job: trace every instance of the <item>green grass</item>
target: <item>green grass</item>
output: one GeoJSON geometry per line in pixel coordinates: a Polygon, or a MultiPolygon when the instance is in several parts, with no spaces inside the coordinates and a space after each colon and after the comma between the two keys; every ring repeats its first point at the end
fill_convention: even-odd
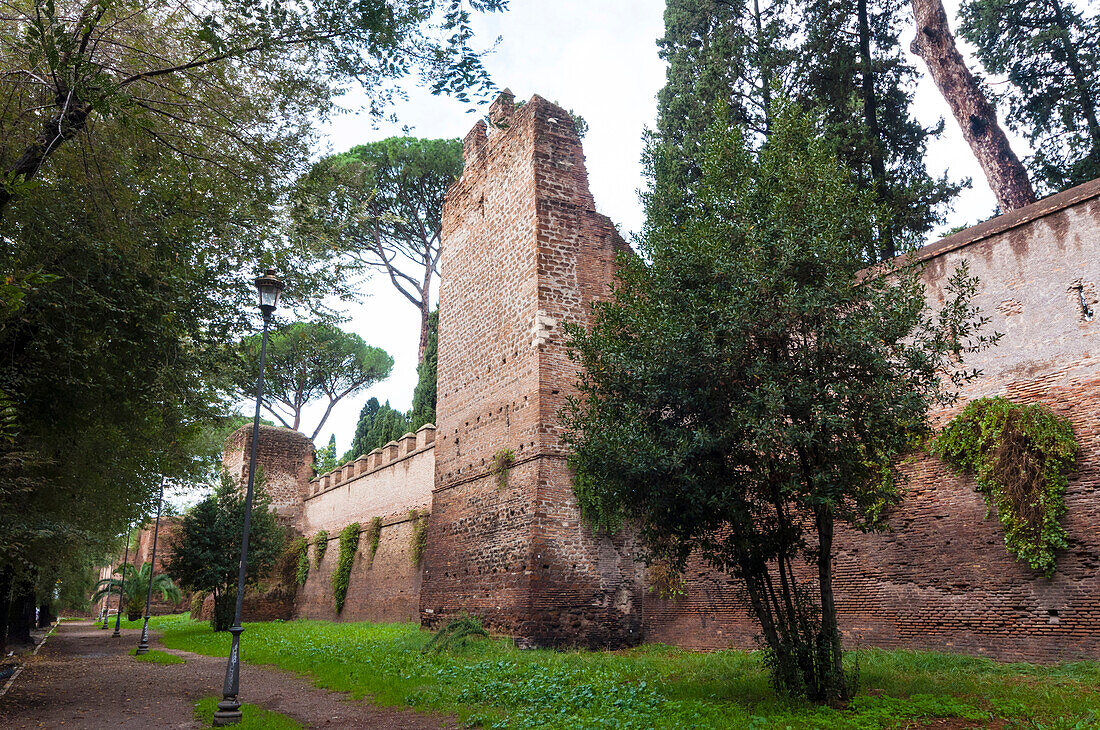
{"type": "MultiPolygon", "coordinates": [[[[260,707],[246,703],[242,703],[242,721],[233,727],[243,730],[303,730],[303,726],[286,715],[266,710],[260,707]]],[[[216,710],[219,699],[215,697],[208,697],[195,704],[194,717],[205,727],[213,727],[213,715],[216,710]]]]}
{"type": "Polygon", "coordinates": [[[184,659],[178,656],[158,650],[152,649],[142,655],[137,655],[137,649],[135,648],[129,652],[131,656],[134,656],[136,660],[146,662],[164,665],[182,664],[186,663],[184,659]]]}
{"type": "MultiPolygon", "coordinates": [[[[739,651],[696,653],[657,644],[619,652],[519,650],[503,639],[471,641],[466,647],[437,655],[419,652],[430,636],[415,624],[330,623],[317,621],[249,623],[241,641],[242,661],[273,665],[309,676],[316,685],[372,699],[375,703],[453,714],[470,724],[503,728],[850,728],[918,728],[935,718],[959,718],[978,728],[1003,719],[1007,727],[1040,730],[1100,728],[1100,662],[1084,662],[1046,666],[998,663],[985,659],[930,652],[867,650],[848,656],[860,665],[861,691],[849,707],[839,710],[778,697],[769,684],[755,653],[739,651]]],[[[215,656],[227,656],[230,636],[180,615],[152,619],[166,647],[215,656]]]]}

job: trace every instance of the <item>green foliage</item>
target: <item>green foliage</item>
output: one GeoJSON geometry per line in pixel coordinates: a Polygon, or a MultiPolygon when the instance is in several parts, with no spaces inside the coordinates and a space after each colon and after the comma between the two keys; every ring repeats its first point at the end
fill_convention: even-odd
{"type": "MultiPolygon", "coordinates": [[[[342,399],[388,377],[392,369],[393,359],[381,349],[367,345],[359,336],[323,322],[292,322],[272,332],[268,340],[264,406],[285,427],[299,429],[302,410],[309,404],[323,398],[327,401],[327,409],[312,432],[311,439],[316,439],[334,405],[342,399]]],[[[242,397],[254,392],[262,335],[258,334],[245,338],[239,349],[240,364],[235,377],[235,384],[242,397]]],[[[335,441],[331,445],[333,462],[335,458],[335,441]]]]}
{"type": "Polygon", "coordinates": [[[324,474],[336,468],[336,447],[335,436],[333,433],[326,448],[315,450],[314,467],[314,475],[324,474]]]}
{"type": "Polygon", "coordinates": [[[314,553],[316,565],[319,567],[327,550],[329,539],[329,535],[327,531],[322,529],[317,532],[314,538],[314,553]]]}
{"type": "Polygon", "coordinates": [[[344,463],[372,451],[398,439],[410,430],[411,423],[407,415],[390,407],[389,402],[379,406],[378,399],[371,397],[361,410],[351,447],[343,458],[344,463]]]}
{"type": "Polygon", "coordinates": [[[709,125],[724,119],[740,128],[750,146],[759,150],[773,130],[773,100],[782,96],[796,98],[803,107],[823,116],[819,128],[859,189],[871,191],[891,216],[876,227],[865,254],[872,261],[889,258],[896,252],[920,244],[931,227],[942,220],[944,207],[957,193],[960,186],[930,176],[923,161],[928,139],[940,135],[942,123],[926,129],[910,115],[916,74],[899,44],[899,32],[911,22],[906,5],[890,0],[857,0],[849,4],[817,0],[732,0],[668,0],[665,12],[665,34],[657,43],[668,64],[666,85],[658,94],[658,122],[647,151],[653,179],[647,207],[651,213],[678,218],[692,202],[703,173],[703,153],[709,125]]]}
{"type": "Polygon", "coordinates": [[[304,536],[300,536],[294,541],[292,549],[297,555],[296,578],[297,584],[301,586],[305,584],[308,578],[310,567],[309,548],[309,544],[304,536]]]}
{"type": "Polygon", "coordinates": [[[409,518],[412,522],[412,531],[410,539],[411,557],[413,564],[418,566],[421,564],[426,547],[426,540],[428,513],[425,511],[419,511],[414,509],[409,511],[409,518]]]}
{"type": "MultiPolygon", "coordinates": [[[[150,583],[151,563],[145,562],[140,569],[129,563],[122,564],[114,571],[120,574],[119,578],[109,578],[99,581],[91,599],[91,603],[96,603],[106,596],[114,596],[116,601],[121,588],[123,594],[125,611],[131,620],[140,616],[144,609],[150,583]]],[[[163,573],[152,575],[152,592],[177,605],[182,599],[182,593],[169,576],[163,573]]]]}
{"type": "MultiPolygon", "coordinates": [[[[774,693],[755,653],[739,651],[694,652],[656,644],[615,652],[519,650],[508,639],[480,639],[457,651],[420,653],[432,636],[416,623],[384,624],[297,621],[248,624],[251,642],[243,660],[306,675],[321,687],[371,698],[374,703],[456,716],[461,724],[485,727],[559,729],[589,728],[791,728],[797,730],[884,730],[908,727],[971,726],[1050,728],[1094,727],[1100,714],[1100,663],[1091,662],[1038,666],[934,652],[865,650],[858,653],[864,691],[843,709],[814,705],[774,693]]],[[[171,648],[225,657],[229,643],[203,625],[170,617],[154,617],[152,625],[163,632],[162,643],[171,648]]]]}
{"type": "MultiPolygon", "coordinates": [[[[212,493],[189,510],[181,520],[178,536],[166,564],[167,571],[182,587],[214,594],[214,610],[211,622],[216,631],[228,630],[233,618],[240,560],[240,541],[243,530],[245,496],[233,478],[223,471],[220,483],[212,493]]],[[[264,480],[262,471],[257,471],[252,509],[246,583],[252,586],[271,569],[282,552],[285,534],[277,522],[275,511],[263,488],[264,480]]]]}
{"type": "Polygon", "coordinates": [[[422,357],[417,367],[418,381],[413,393],[412,406],[409,418],[409,430],[415,431],[425,424],[434,424],[436,419],[438,347],[438,328],[439,314],[438,309],[431,313],[428,324],[427,343],[422,357]]]}
{"type": "Polygon", "coordinates": [[[925,162],[928,141],[941,136],[943,121],[926,128],[912,114],[917,74],[900,42],[901,34],[910,30],[913,20],[910,5],[892,0],[857,0],[851,3],[838,3],[827,0],[804,0],[802,26],[808,32],[798,54],[805,69],[799,81],[798,98],[808,108],[818,110],[824,116],[821,131],[858,188],[871,191],[889,215],[866,253],[869,260],[878,261],[923,245],[926,234],[943,219],[946,208],[961,187],[949,181],[946,175],[936,178],[929,174],[925,162]]]}
{"type": "Polygon", "coordinates": [[[932,450],[959,472],[972,473],[990,510],[995,510],[1005,531],[1005,542],[1009,553],[1050,577],[1056,569],[1056,551],[1067,548],[1067,535],[1059,520],[1066,510],[1064,495],[1070,474],[1074,471],[1079,447],[1069,420],[1059,416],[1041,404],[1019,404],[1002,397],[973,399],[932,441],[932,450]]]}
{"type": "MultiPolygon", "coordinates": [[[[247,703],[241,703],[242,718],[234,727],[240,730],[303,730],[303,726],[289,716],[247,703]]],[[[202,700],[195,705],[194,714],[195,719],[204,727],[213,727],[213,717],[218,708],[219,697],[210,697],[202,700]]]]}
{"type": "Polygon", "coordinates": [[[478,619],[465,615],[450,621],[431,636],[421,649],[421,653],[437,653],[465,647],[471,637],[489,638],[489,634],[483,627],[478,619]]]}
{"type": "Polygon", "coordinates": [[[183,658],[166,652],[154,649],[149,650],[147,653],[138,655],[136,647],[129,652],[131,656],[134,656],[136,661],[165,665],[185,664],[186,662],[183,658]]]}
{"type": "Polygon", "coordinates": [[[508,473],[515,461],[515,454],[513,450],[509,448],[502,448],[495,453],[492,459],[490,472],[496,477],[497,489],[503,489],[507,487],[508,477],[508,473]]]}
{"type": "Polygon", "coordinates": [[[976,332],[983,321],[969,302],[976,285],[963,265],[949,278],[946,303],[938,313],[927,309],[919,272],[909,267],[862,279],[866,250],[887,215],[871,193],[855,186],[810,118],[784,103],[773,112],[770,142],[756,153],[723,123],[711,127],[696,200],[677,216],[651,215],[641,241],[642,257],[623,257],[612,298],[596,305],[593,329],[568,328],[581,371],[580,393],[563,413],[578,504],[589,523],[607,530],[629,520],[653,558],[680,572],[692,553],[740,580],[773,660],[774,677],[789,693],[832,702],[851,691],[840,664],[841,646],[832,596],[831,547],[836,521],[862,531],[879,528],[885,508],[899,500],[897,460],[929,428],[928,409],[953,399],[955,386],[975,375],[958,367],[956,358],[991,343],[976,332]],[[806,561],[824,581],[801,588],[792,578],[806,561]]]}
{"type": "Polygon", "coordinates": [[[369,547],[369,560],[372,565],[372,563],[378,549],[382,527],[382,517],[376,516],[371,519],[366,533],[367,543],[369,547]]]}
{"type": "Polygon", "coordinates": [[[349,586],[350,576],[360,539],[360,524],[356,522],[348,525],[339,533],[339,556],[337,565],[331,577],[331,583],[333,591],[334,603],[337,613],[342,611],[349,586]]]}
{"type": "Polygon", "coordinates": [[[1000,99],[1008,109],[1006,117],[1011,128],[1026,137],[1035,153],[1028,163],[1037,182],[1048,191],[1059,191],[1100,177],[1100,127],[1097,105],[1100,94],[1100,16],[1085,12],[1083,5],[1063,0],[969,0],[961,5],[959,33],[975,46],[977,56],[986,70],[1008,80],[1000,99]]]}

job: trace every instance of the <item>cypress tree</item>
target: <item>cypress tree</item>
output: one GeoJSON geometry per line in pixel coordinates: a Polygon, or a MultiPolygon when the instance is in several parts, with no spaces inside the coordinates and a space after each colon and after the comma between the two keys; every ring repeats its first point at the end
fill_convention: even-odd
{"type": "Polygon", "coordinates": [[[943,208],[957,193],[960,186],[928,174],[924,160],[928,140],[941,134],[943,123],[927,129],[909,114],[915,86],[915,68],[907,62],[899,43],[903,4],[897,0],[856,0],[855,4],[836,0],[807,0],[802,9],[805,40],[802,47],[799,97],[807,107],[817,107],[824,116],[824,132],[842,163],[848,168],[857,187],[872,191],[892,217],[892,224],[882,227],[867,254],[870,261],[885,259],[921,243],[925,234],[943,219],[943,208]]]}
{"type": "Polygon", "coordinates": [[[428,423],[435,423],[436,413],[436,392],[438,345],[438,309],[429,315],[427,340],[422,359],[418,366],[418,382],[414,391],[410,421],[410,427],[414,430],[428,423]]]}
{"type": "Polygon", "coordinates": [[[660,56],[668,62],[666,86],[659,92],[657,127],[650,140],[649,163],[654,172],[652,180],[653,191],[646,201],[652,215],[658,207],[675,215],[690,198],[701,173],[700,153],[708,126],[723,115],[746,130],[758,146],[770,130],[769,110],[775,87],[783,92],[789,83],[795,54],[788,40],[793,34],[789,21],[788,0],[668,0],[665,13],[665,34],[658,42],[660,56]]]}

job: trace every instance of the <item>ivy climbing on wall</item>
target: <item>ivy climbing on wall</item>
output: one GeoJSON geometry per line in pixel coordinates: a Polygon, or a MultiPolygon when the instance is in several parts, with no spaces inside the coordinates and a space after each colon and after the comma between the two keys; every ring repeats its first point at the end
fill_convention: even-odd
{"type": "Polygon", "coordinates": [[[308,577],[310,568],[309,551],[309,545],[306,538],[303,536],[297,538],[294,543],[294,550],[298,556],[297,565],[296,577],[298,585],[304,585],[308,577]]]}
{"type": "Polygon", "coordinates": [[[419,511],[415,509],[409,512],[409,517],[412,522],[411,547],[411,557],[414,565],[420,565],[423,557],[426,546],[426,533],[428,513],[419,511]]]}
{"type": "Polygon", "coordinates": [[[382,526],[382,518],[375,515],[372,519],[366,532],[367,538],[367,542],[369,546],[369,559],[371,565],[378,550],[382,526]]]}
{"type": "Polygon", "coordinates": [[[1054,574],[1057,550],[1067,547],[1066,533],[1059,521],[1066,510],[1064,496],[1069,476],[1075,469],[1078,445],[1069,421],[1040,404],[1019,404],[1002,397],[975,399],[933,440],[932,450],[957,472],[972,473],[991,513],[995,510],[1005,531],[1005,543],[1010,554],[1049,576],[1054,574]]]}
{"type": "Polygon", "coordinates": [[[331,579],[335,607],[338,614],[342,612],[349,585],[351,572],[360,537],[360,524],[356,522],[348,525],[339,534],[339,553],[338,562],[331,579]]]}
{"type": "Polygon", "coordinates": [[[328,545],[329,536],[326,530],[321,530],[314,536],[314,548],[315,562],[319,568],[328,545]]]}

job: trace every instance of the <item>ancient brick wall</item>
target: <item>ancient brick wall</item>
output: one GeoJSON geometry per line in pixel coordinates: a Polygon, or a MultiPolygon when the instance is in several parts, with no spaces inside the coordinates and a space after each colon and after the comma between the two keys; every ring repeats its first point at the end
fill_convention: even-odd
{"type": "MultiPolygon", "coordinates": [[[[1082,448],[1078,471],[1069,483],[1064,521],[1071,545],[1059,556],[1056,574],[1050,580],[1008,556],[999,522],[986,516],[986,508],[971,479],[954,475],[935,457],[921,456],[905,468],[911,477],[906,498],[890,517],[891,532],[876,535],[838,534],[836,577],[840,618],[848,646],[869,645],[950,650],[1008,659],[1053,660],[1100,657],[1100,352],[1100,312],[1096,292],[1100,277],[1100,183],[1095,181],[954,235],[917,252],[926,265],[924,279],[932,306],[943,301],[945,280],[964,259],[981,282],[976,301],[991,319],[990,329],[1005,333],[998,347],[968,360],[984,374],[965,388],[959,403],[935,416],[942,424],[975,397],[1002,395],[1018,401],[1043,403],[1071,420],[1082,448]]],[[[689,566],[685,597],[671,602],[648,593],[646,600],[646,639],[702,648],[750,645],[757,631],[730,580],[696,561],[689,566]]]]}
{"type": "Polygon", "coordinates": [[[430,508],[435,469],[435,427],[429,424],[332,472],[320,476],[310,482],[310,494],[305,501],[299,526],[310,542],[311,569],[306,584],[299,589],[296,601],[296,616],[336,620],[402,621],[417,620],[422,569],[412,560],[412,510],[426,511],[430,508]],[[361,538],[350,578],[344,609],[336,614],[330,578],[339,558],[339,532],[350,523],[359,522],[365,532],[374,516],[383,519],[378,549],[372,560],[366,537],[361,538]],[[320,565],[315,560],[314,540],[319,530],[328,531],[328,546],[320,565]]]}
{"type": "Polygon", "coordinates": [[[329,542],[320,565],[316,563],[314,548],[310,546],[311,571],[306,582],[299,590],[296,602],[296,616],[300,618],[352,621],[393,622],[418,620],[422,570],[414,561],[412,550],[413,520],[406,514],[387,518],[383,522],[377,551],[372,558],[366,533],[368,521],[362,522],[363,531],[353,564],[343,611],[338,615],[335,610],[331,579],[339,558],[339,531],[330,531],[329,542]]]}
{"type": "Polygon", "coordinates": [[[310,537],[323,529],[333,535],[352,521],[365,525],[375,516],[385,518],[406,516],[411,509],[426,509],[430,507],[435,465],[435,426],[427,423],[414,434],[410,433],[335,470],[319,476],[309,482],[309,493],[304,502],[298,527],[301,532],[310,537]]]}
{"type": "MultiPolygon", "coordinates": [[[[265,479],[265,489],[283,524],[293,525],[298,521],[303,500],[308,494],[314,458],[314,447],[309,438],[297,431],[286,428],[261,425],[257,453],[257,464],[262,466],[265,479]]],[[[242,485],[247,482],[252,435],[252,424],[240,428],[228,437],[223,453],[223,464],[229,474],[239,480],[242,485]]]]}
{"type": "Polygon", "coordinates": [[[616,252],[626,248],[607,218],[595,212],[579,141],[568,113],[536,96],[516,111],[508,91],[491,106],[489,126],[480,121],[464,140],[464,176],[450,189],[444,209],[435,485],[421,600],[421,618],[428,625],[465,610],[529,643],[606,645],[637,641],[641,627],[641,582],[628,540],[594,536],[579,520],[564,460],[557,415],[573,387],[576,369],[565,354],[565,322],[587,322],[591,301],[607,294],[616,252]],[[507,449],[515,458],[503,484],[493,470],[494,458],[507,449]]]}

